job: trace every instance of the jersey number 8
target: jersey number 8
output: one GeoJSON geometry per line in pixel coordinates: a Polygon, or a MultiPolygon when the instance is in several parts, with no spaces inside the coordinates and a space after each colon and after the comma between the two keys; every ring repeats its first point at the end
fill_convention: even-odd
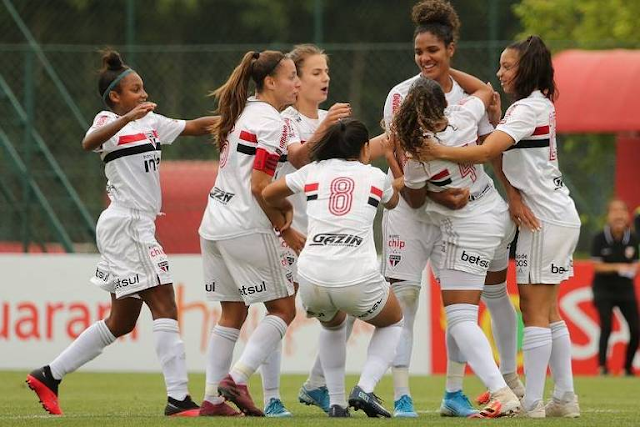
{"type": "Polygon", "coordinates": [[[353,193],[355,186],[353,179],[345,177],[337,177],[331,181],[330,187],[329,208],[330,213],[336,216],[343,216],[348,213],[351,209],[353,198],[353,193]]]}

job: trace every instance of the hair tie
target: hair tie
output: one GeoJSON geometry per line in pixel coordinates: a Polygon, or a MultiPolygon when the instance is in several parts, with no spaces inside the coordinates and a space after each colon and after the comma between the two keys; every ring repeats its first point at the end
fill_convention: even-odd
{"type": "Polygon", "coordinates": [[[252,55],[252,58],[255,59],[259,59],[260,53],[261,52],[255,51],[254,51],[252,55]]]}
{"type": "Polygon", "coordinates": [[[119,74],[109,85],[105,91],[102,95],[102,98],[104,102],[108,105],[107,103],[107,99],[109,95],[110,91],[112,91],[115,87],[124,77],[133,72],[134,72],[134,70],[130,68],[128,68],[119,74]]]}

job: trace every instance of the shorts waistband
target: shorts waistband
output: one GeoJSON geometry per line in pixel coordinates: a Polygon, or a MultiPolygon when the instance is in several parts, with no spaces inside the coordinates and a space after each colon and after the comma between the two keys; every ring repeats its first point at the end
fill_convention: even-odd
{"type": "Polygon", "coordinates": [[[469,199],[470,202],[476,201],[480,199],[486,195],[492,187],[492,185],[491,184],[487,184],[482,190],[472,194],[470,194],[469,199]]]}
{"type": "Polygon", "coordinates": [[[120,204],[113,202],[106,209],[119,213],[125,213],[130,215],[144,217],[155,221],[157,214],[153,212],[136,209],[120,205],[120,204]]]}

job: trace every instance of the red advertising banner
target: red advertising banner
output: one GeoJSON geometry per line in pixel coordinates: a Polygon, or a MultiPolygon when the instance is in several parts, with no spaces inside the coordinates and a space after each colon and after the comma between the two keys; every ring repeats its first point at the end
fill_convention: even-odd
{"type": "MultiPolygon", "coordinates": [[[[569,329],[572,343],[573,373],[579,375],[597,375],[598,340],[600,331],[598,315],[592,301],[591,285],[593,277],[593,268],[589,261],[577,261],[574,265],[575,276],[561,285],[559,306],[562,315],[569,329]]],[[[431,306],[432,373],[441,374],[446,373],[446,351],[444,337],[446,322],[438,285],[429,286],[431,306]]],[[[613,374],[623,370],[624,353],[629,337],[628,327],[616,309],[613,324],[613,328],[609,343],[609,368],[613,374]]],[[[509,268],[508,289],[519,316],[518,337],[518,360],[519,370],[522,370],[522,356],[521,347],[523,327],[519,310],[519,300],[515,278],[515,268],[512,262],[509,268]]],[[[499,359],[492,335],[489,313],[481,303],[479,314],[479,323],[491,342],[496,359],[499,359]]],[[[638,357],[634,366],[638,369],[638,357]]],[[[435,283],[435,279],[431,276],[431,283],[435,283]]],[[[637,278],[636,289],[640,283],[637,278]]]]}

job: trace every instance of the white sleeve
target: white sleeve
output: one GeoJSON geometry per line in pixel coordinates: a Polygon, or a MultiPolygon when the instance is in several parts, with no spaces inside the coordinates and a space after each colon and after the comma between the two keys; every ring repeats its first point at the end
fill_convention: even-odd
{"type": "Polygon", "coordinates": [[[391,199],[394,193],[394,191],[392,185],[392,180],[390,175],[382,173],[383,177],[383,194],[381,198],[381,203],[385,204],[391,199]]]}
{"type": "Polygon", "coordinates": [[[301,143],[300,132],[298,127],[293,120],[287,117],[284,117],[284,120],[288,127],[289,135],[287,142],[287,147],[290,145],[297,143],[301,143]]]}
{"type": "Polygon", "coordinates": [[[409,159],[405,165],[404,170],[404,182],[406,187],[412,189],[420,189],[426,186],[429,178],[425,165],[421,162],[411,159],[409,159]]]}
{"type": "Polygon", "coordinates": [[[383,119],[386,129],[389,130],[393,121],[393,117],[399,109],[401,104],[402,104],[403,98],[399,92],[393,90],[389,92],[389,93],[386,99],[383,111],[383,119]]]}
{"type": "Polygon", "coordinates": [[[303,191],[306,183],[309,172],[314,165],[315,164],[308,164],[294,172],[285,175],[285,181],[288,188],[295,194],[303,191]]]}
{"type": "MultiPolygon", "coordinates": [[[[116,115],[110,112],[104,111],[98,113],[94,119],[91,127],[86,131],[85,137],[94,132],[98,129],[105,125],[109,124],[117,119],[116,115]]],[[[93,151],[97,153],[101,153],[106,146],[109,148],[115,147],[117,144],[117,139],[115,135],[95,149],[93,151]]]]}
{"type": "Polygon", "coordinates": [[[470,96],[460,101],[459,104],[465,112],[474,122],[479,123],[482,118],[486,115],[486,109],[483,102],[479,98],[475,96],[470,96]]]}
{"type": "Polygon", "coordinates": [[[161,144],[172,144],[178,136],[182,133],[186,125],[186,120],[172,119],[156,113],[150,112],[154,121],[156,130],[158,134],[158,138],[161,144]]]}
{"type": "Polygon", "coordinates": [[[482,136],[487,135],[493,132],[495,128],[494,127],[490,122],[488,116],[488,115],[485,110],[485,112],[483,116],[480,120],[478,124],[478,136],[482,136]]]}
{"type": "Polygon", "coordinates": [[[286,153],[286,148],[289,143],[292,130],[291,126],[289,125],[279,116],[261,116],[255,128],[257,139],[257,149],[262,149],[273,156],[275,154],[280,155],[286,153]]]}
{"type": "Polygon", "coordinates": [[[509,107],[504,117],[496,128],[496,129],[505,133],[512,137],[516,144],[521,140],[526,137],[533,135],[536,127],[536,114],[534,110],[525,104],[515,103],[509,107]]]}

